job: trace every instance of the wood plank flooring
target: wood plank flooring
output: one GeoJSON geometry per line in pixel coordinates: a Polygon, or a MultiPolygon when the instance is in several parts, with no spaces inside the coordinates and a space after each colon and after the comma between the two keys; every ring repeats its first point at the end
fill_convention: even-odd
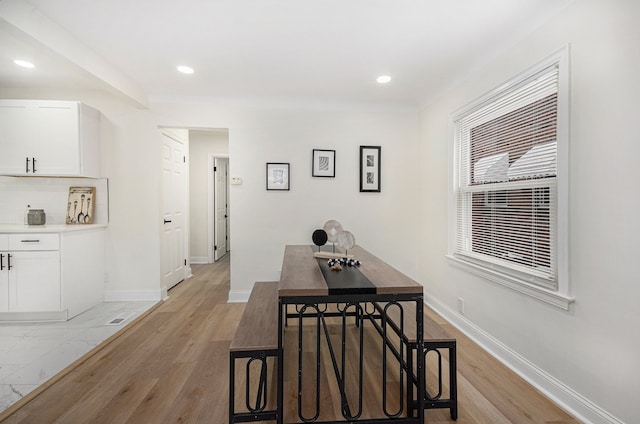
{"type": "MultiPolygon", "coordinates": [[[[228,423],[228,349],[245,304],[226,304],[229,285],[229,258],[212,265],[193,265],[194,276],[169,291],[170,298],[144,317],[131,324],[115,337],[106,342],[68,368],[42,389],[0,415],[1,423],[228,423]]],[[[524,381],[494,359],[431,310],[429,315],[456,337],[458,342],[458,367],[459,423],[573,423],[577,422],[524,381]]],[[[339,405],[335,405],[336,387],[331,381],[333,371],[327,354],[323,351],[321,403],[322,419],[340,416],[339,405]]],[[[285,369],[285,421],[294,422],[297,415],[297,374],[291,366],[285,369]]],[[[297,359],[297,324],[292,320],[286,332],[285,363],[295,366],[297,359]]],[[[452,423],[448,410],[428,410],[425,423],[452,423]]],[[[371,404],[378,403],[378,393],[365,390],[363,415],[376,414],[371,404]]],[[[236,403],[244,403],[243,376],[236,379],[240,393],[236,394],[236,403]]],[[[365,367],[364,382],[374,379],[380,372],[365,367]]],[[[305,345],[305,360],[310,360],[313,347],[305,345]]],[[[389,384],[392,389],[397,384],[397,376],[391,375],[389,384]]],[[[367,343],[376,343],[373,335],[365,334],[367,343]]],[[[305,336],[316,330],[305,328],[305,336]]],[[[273,375],[269,386],[276,387],[273,375]]],[[[395,405],[391,399],[390,410],[395,405]]]]}

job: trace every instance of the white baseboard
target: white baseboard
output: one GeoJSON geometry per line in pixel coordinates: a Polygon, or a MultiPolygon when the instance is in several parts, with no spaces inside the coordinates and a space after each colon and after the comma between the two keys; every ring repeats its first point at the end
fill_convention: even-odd
{"type": "Polygon", "coordinates": [[[105,290],[105,302],[114,301],[158,301],[162,300],[162,294],[160,289],[156,290],[105,290]]]}
{"type": "Polygon", "coordinates": [[[67,310],[62,311],[42,312],[0,312],[0,321],[11,322],[37,322],[60,321],[66,321],[69,319],[67,310]]]}
{"type": "Polygon", "coordinates": [[[190,259],[190,263],[193,264],[208,264],[209,262],[209,258],[207,257],[191,257],[190,259]]]}
{"type": "Polygon", "coordinates": [[[574,390],[532,363],[525,358],[502,343],[437,299],[425,294],[425,303],[485,350],[528,382],[569,413],[585,424],[624,424],[623,422],[574,390]]]}
{"type": "Polygon", "coordinates": [[[228,303],[245,303],[248,301],[251,291],[252,290],[242,291],[238,291],[230,290],[228,294],[228,303]]]}

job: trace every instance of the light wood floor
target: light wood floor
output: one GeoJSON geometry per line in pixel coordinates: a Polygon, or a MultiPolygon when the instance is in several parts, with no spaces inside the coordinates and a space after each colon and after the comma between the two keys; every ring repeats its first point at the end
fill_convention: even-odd
{"type": "MultiPolygon", "coordinates": [[[[228,348],[245,304],[226,304],[229,285],[229,258],[216,264],[193,266],[194,276],[169,291],[170,298],[144,317],[131,324],[116,337],[109,340],[68,368],[42,388],[0,415],[1,423],[228,423],[228,348]]],[[[459,423],[573,423],[577,422],[524,381],[495,360],[432,311],[427,311],[437,322],[458,338],[458,367],[459,423]]],[[[288,366],[285,370],[285,421],[292,421],[297,407],[295,370],[288,366]]],[[[334,388],[326,381],[331,370],[327,355],[323,355],[322,393],[323,419],[331,419],[332,414],[339,414],[339,407],[328,405],[334,388]]],[[[285,363],[295,366],[297,348],[294,344],[297,330],[296,322],[291,321],[285,337],[285,363]]],[[[447,410],[428,410],[425,423],[452,423],[447,410]]],[[[365,416],[371,412],[367,402],[378,395],[374,392],[365,391],[365,416]]],[[[244,401],[244,392],[236,396],[237,402],[244,401]]],[[[365,381],[374,371],[365,369],[365,381]]]]}

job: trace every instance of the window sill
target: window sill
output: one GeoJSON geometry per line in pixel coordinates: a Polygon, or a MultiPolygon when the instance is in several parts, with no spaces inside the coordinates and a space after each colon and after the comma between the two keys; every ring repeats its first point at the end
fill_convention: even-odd
{"type": "Polygon", "coordinates": [[[526,295],[561,309],[568,311],[570,304],[574,302],[575,298],[553,291],[527,283],[512,277],[486,268],[462,259],[451,255],[447,255],[448,261],[454,266],[472,273],[526,295]]]}

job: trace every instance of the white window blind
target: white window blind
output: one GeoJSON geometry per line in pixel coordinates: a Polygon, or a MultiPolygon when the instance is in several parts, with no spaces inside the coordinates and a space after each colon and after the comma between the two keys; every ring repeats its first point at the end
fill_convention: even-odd
{"type": "Polygon", "coordinates": [[[522,80],[454,118],[456,150],[456,232],[454,255],[460,256],[493,270],[514,274],[528,282],[552,289],[557,289],[556,225],[557,221],[557,146],[558,124],[558,65],[554,64],[522,80]]]}

